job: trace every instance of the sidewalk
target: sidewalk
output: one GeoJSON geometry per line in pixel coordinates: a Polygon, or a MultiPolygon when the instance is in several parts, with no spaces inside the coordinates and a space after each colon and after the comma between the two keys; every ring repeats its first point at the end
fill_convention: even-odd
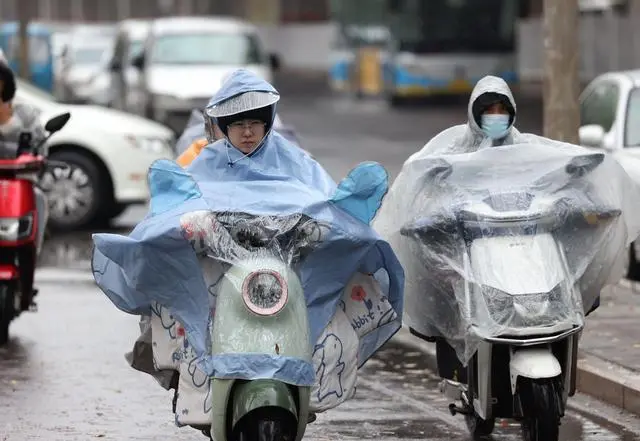
{"type": "MultiPolygon", "coordinates": [[[[578,363],[577,388],[579,392],[592,396],[604,402],[640,416],[640,284],[624,280],[617,286],[608,288],[602,295],[600,308],[589,316],[580,343],[580,354],[578,363]]],[[[431,369],[436,370],[435,345],[420,340],[410,334],[404,327],[394,338],[398,343],[419,349],[425,353],[427,361],[431,369]]]]}
{"type": "Polygon", "coordinates": [[[586,326],[580,343],[581,355],[578,367],[578,390],[640,416],[640,331],[638,327],[640,320],[640,284],[624,280],[619,285],[606,289],[602,295],[600,308],[588,317],[586,326]]]}

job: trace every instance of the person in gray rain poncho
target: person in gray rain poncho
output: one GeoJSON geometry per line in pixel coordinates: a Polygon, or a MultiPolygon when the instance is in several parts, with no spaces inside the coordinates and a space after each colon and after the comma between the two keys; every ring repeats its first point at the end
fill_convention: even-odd
{"type": "MultiPolygon", "coordinates": [[[[419,151],[411,157],[415,159],[430,155],[470,153],[483,148],[527,143],[536,144],[552,145],[559,148],[568,147],[573,149],[573,145],[532,134],[519,132],[514,126],[517,114],[517,106],[511,90],[506,82],[501,78],[493,76],[486,76],[478,81],[471,94],[468,105],[468,123],[446,129],[438,134],[419,151]]],[[[587,315],[596,310],[600,304],[599,296],[587,315]]]]}
{"type": "MultiPolygon", "coordinates": [[[[486,76],[479,81],[472,92],[468,105],[468,120],[466,124],[461,124],[444,130],[431,139],[423,148],[408,159],[385,198],[383,205],[372,225],[377,232],[388,241],[400,256],[407,275],[408,306],[412,301],[425,303],[417,292],[425,293],[425,289],[416,288],[416,294],[412,296],[410,287],[417,281],[411,280],[412,274],[421,278],[422,264],[418,255],[409,256],[408,239],[401,237],[400,227],[415,220],[420,216],[420,210],[428,211],[427,202],[446,192],[429,186],[438,186],[438,182],[421,172],[421,167],[432,158],[461,155],[460,163],[467,159],[471,161],[485,149],[517,147],[521,144],[523,149],[532,148],[538,152],[563,152],[569,155],[579,154],[580,147],[532,134],[522,133],[516,129],[517,107],[512,93],[505,81],[493,76],[486,76]]],[[[413,329],[411,321],[405,315],[405,321],[414,335],[437,343],[437,353],[442,377],[462,380],[465,372],[455,350],[441,334],[441,330],[428,326],[423,329],[413,329]]],[[[588,294],[589,304],[584,304],[586,316],[600,307],[598,291],[594,290],[593,295],[588,294]]],[[[469,188],[460,188],[457,194],[454,189],[448,189],[452,202],[457,198],[465,198],[469,193],[469,188]]],[[[589,271],[604,278],[597,270],[598,263],[596,257],[589,271]]],[[[606,194],[613,200],[626,200],[626,189],[623,195],[606,194]]],[[[472,186],[482,178],[477,176],[468,176],[468,184],[472,186]]],[[[581,194],[590,195],[597,194],[597,190],[584,187],[581,194]]],[[[443,316],[454,311],[455,307],[445,305],[443,316]]],[[[434,271],[430,271],[430,276],[424,275],[425,280],[436,276],[434,271]]],[[[445,286],[446,282],[431,281],[436,285],[445,286]]],[[[524,166],[523,170],[535,169],[535,165],[524,166]]],[[[409,305],[406,310],[409,315],[414,309],[409,305]]],[[[563,172],[559,177],[561,183],[566,178],[563,172]]],[[[600,282],[593,282],[590,286],[601,286],[600,282]]],[[[454,160],[446,158],[445,162],[458,163],[454,160]]],[[[635,189],[629,189],[629,194],[634,194],[635,189]]],[[[634,228],[629,228],[630,234],[635,232],[634,228]]],[[[437,243],[432,250],[437,253],[437,243]]],[[[466,338],[461,329],[461,338],[466,338]]],[[[546,158],[539,158],[543,163],[546,158]]],[[[448,266],[443,262],[443,268],[448,266]]]]}

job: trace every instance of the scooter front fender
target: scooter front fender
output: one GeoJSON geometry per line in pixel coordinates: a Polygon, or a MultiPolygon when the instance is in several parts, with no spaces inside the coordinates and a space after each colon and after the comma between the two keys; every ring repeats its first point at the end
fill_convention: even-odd
{"type": "Polygon", "coordinates": [[[257,409],[265,407],[275,407],[283,410],[289,413],[295,418],[297,425],[298,411],[295,399],[291,388],[284,383],[274,380],[255,380],[242,383],[237,381],[233,392],[232,409],[232,418],[231,422],[233,428],[239,423],[244,416],[257,409]]]}
{"type": "Polygon", "coordinates": [[[509,366],[512,394],[515,394],[517,381],[519,377],[534,379],[552,378],[561,375],[562,371],[561,365],[549,348],[522,348],[512,353],[509,366]]]}
{"type": "Polygon", "coordinates": [[[211,433],[216,441],[227,441],[236,437],[240,429],[256,428],[259,420],[267,421],[271,418],[278,421],[280,425],[279,430],[288,429],[289,435],[296,434],[290,438],[294,441],[301,441],[306,430],[309,414],[310,388],[288,385],[277,380],[265,379],[248,381],[240,380],[223,380],[214,378],[211,383],[212,411],[212,426],[211,433]]]}

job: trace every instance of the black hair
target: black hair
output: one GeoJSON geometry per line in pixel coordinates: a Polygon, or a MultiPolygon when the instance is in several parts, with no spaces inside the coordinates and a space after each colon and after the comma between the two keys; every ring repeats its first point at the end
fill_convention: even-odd
{"type": "Polygon", "coordinates": [[[13,100],[15,96],[16,90],[16,85],[15,76],[12,70],[9,66],[4,63],[0,62],[0,80],[2,83],[2,88],[0,98],[2,102],[9,102],[13,100]]]}
{"type": "Polygon", "coordinates": [[[472,106],[472,114],[478,126],[481,126],[481,115],[491,106],[498,103],[502,103],[505,107],[510,115],[510,124],[513,124],[516,114],[516,112],[508,96],[495,92],[486,92],[477,97],[472,106]]]}

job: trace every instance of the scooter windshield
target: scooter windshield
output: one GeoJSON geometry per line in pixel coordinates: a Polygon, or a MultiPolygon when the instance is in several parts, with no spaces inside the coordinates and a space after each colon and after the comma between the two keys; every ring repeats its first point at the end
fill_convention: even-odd
{"type": "Polygon", "coordinates": [[[640,190],[613,158],[579,147],[559,143],[555,145],[523,144],[486,149],[465,154],[414,157],[405,164],[373,225],[392,245],[405,269],[408,306],[404,323],[425,335],[445,337],[453,344],[461,360],[466,361],[472,356],[481,340],[494,337],[513,338],[562,332],[583,324],[585,312],[590,309],[603,286],[617,282],[622,275],[622,263],[628,244],[640,234],[640,217],[634,203],[640,196],[640,190]]]}
{"type": "Polygon", "coordinates": [[[324,238],[329,235],[331,226],[327,223],[321,223],[301,213],[282,216],[261,216],[238,212],[217,212],[204,211],[191,213],[183,217],[182,226],[185,236],[191,243],[195,252],[225,263],[232,263],[248,259],[275,258],[291,266],[299,264],[303,257],[311,253],[316,246],[320,246],[324,238]]]}
{"type": "MultiPolygon", "coordinates": [[[[98,285],[118,308],[133,314],[147,314],[153,301],[169,309],[185,328],[188,340],[200,359],[200,365],[207,375],[222,378],[237,378],[238,365],[231,366],[212,356],[209,329],[211,319],[209,294],[215,282],[207,279],[206,266],[212,262],[237,268],[265,257],[283,262],[295,272],[302,288],[307,307],[310,343],[317,341],[333,317],[349,281],[358,272],[365,274],[384,274],[387,299],[395,312],[394,319],[381,322],[359,340],[358,361],[363,363],[400,328],[404,279],[402,268],[390,247],[368,225],[387,190],[387,175],[382,167],[374,163],[363,163],[337,186],[306,153],[283,145],[263,148],[260,167],[254,166],[249,160],[229,166],[224,155],[207,149],[186,171],[170,160],[157,161],[150,169],[149,180],[152,195],[150,213],[127,237],[109,234],[94,234],[93,273],[98,285]]],[[[273,366],[255,365],[240,374],[245,378],[271,378],[273,366]]],[[[301,362],[297,369],[284,368],[285,356],[279,371],[293,384],[299,384],[298,380],[286,376],[312,367],[301,362]]],[[[259,285],[269,291],[266,277],[259,285]]]]}

